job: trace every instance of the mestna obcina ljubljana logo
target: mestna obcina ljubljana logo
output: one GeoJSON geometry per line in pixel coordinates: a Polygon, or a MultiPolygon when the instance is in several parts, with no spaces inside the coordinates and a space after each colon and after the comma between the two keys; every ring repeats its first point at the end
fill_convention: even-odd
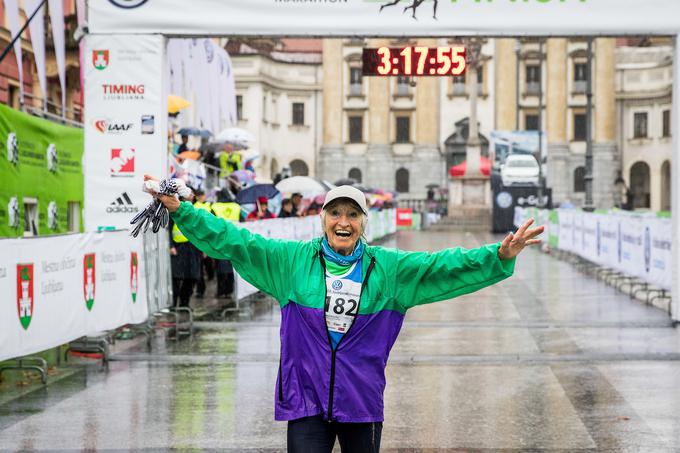
{"type": "Polygon", "coordinates": [[[83,266],[83,286],[85,303],[88,311],[91,311],[95,300],[96,278],[96,266],[95,253],[84,255],[83,266]]]}
{"type": "Polygon", "coordinates": [[[34,272],[33,264],[17,264],[17,307],[19,319],[22,326],[25,330],[28,329],[32,319],[34,307],[34,272]]]}

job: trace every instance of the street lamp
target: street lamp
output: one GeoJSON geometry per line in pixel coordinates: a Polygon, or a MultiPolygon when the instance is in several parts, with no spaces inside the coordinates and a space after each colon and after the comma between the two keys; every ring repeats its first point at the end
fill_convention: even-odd
{"type": "Polygon", "coordinates": [[[519,38],[517,38],[515,43],[516,65],[516,114],[515,130],[518,131],[520,127],[520,55],[522,46],[519,38]]]}
{"type": "Polygon", "coordinates": [[[544,42],[543,38],[540,38],[539,45],[539,72],[538,95],[538,162],[539,166],[538,185],[537,195],[538,199],[538,206],[539,208],[544,206],[544,188],[543,165],[543,142],[542,138],[543,132],[543,123],[542,119],[543,115],[543,48],[544,42]]]}
{"type": "Polygon", "coordinates": [[[582,210],[591,212],[595,209],[593,201],[593,165],[592,132],[592,98],[593,94],[592,89],[592,48],[593,38],[588,36],[587,45],[587,61],[586,70],[587,74],[586,97],[587,101],[586,112],[586,136],[585,173],[585,202],[582,210]]]}

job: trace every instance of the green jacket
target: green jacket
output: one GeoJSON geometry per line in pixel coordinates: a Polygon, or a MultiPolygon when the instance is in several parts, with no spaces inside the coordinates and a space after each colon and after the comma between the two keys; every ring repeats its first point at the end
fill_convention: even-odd
{"type": "Polygon", "coordinates": [[[238,273],[251,284],[275,298],[281,306],[281,360],[277,385],[276,416],[277,420],[292,420],[303,417],[323,414],[325,418],[343,422],[383,421],[384,370],[390,350],[397,337],[407,310],[418,305],[444,300],[475,291],[509,277],[513,273],[515,259],[504,261],[498,258],[498,243],[469,250],[459,248],[442,250],[434,253],[405,251],[367,245],[362,259],[363,281],[356,319],[335,349],[330,348],[325,321],[324,306],[326,291],[324,262],[319,238],[304,242],[267,239],[195,208],[187,201],[171,216],[182,232],[196,247],[213,258],[230,260],[238,273]]]}

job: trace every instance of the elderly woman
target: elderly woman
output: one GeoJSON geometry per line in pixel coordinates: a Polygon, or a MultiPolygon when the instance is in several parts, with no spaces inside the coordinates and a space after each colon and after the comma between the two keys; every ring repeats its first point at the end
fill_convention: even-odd
{"type": "Polygon", "coordinates": [[[192,243],[212,258],[230,260],[242,277],[278,301],[281,308],[281,349],[275,400],[275,419],[288,422],[288,449],[292,452],[331,452],[337,436],[343,452],[378,452],[383,418],[383,395],[385,387],[385,368],[390,351],[401,328],[406,311],[419,305],[445,300],[475,291],[505,279],[512,274],[516,257],[526,245],[537,244],[542,227],[530,229],[531,220],[501,242],[469,250],[459,248],[442,250],[436,253],[410,252],[367,245],[361,238],[367,223],[366,201],[362,192],[350,186],[340,186],[328,192],[320,215],[325,236],[306,242],[300,242],[266,239],[170,197],[160,196],[161,200],[169,210],[175,223],[192,243]]]}

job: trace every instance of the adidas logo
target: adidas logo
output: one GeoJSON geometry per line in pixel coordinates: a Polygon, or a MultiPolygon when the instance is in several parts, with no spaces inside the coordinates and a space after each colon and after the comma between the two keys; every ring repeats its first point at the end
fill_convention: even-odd
{"type": "Polygon", "coordinates": [[[106,211],[108,213],[135,213],[139,211],[139,210],[132,202],[127,193],[128,192],[123,192],[115,201],[111,202],[106,211]]]}

